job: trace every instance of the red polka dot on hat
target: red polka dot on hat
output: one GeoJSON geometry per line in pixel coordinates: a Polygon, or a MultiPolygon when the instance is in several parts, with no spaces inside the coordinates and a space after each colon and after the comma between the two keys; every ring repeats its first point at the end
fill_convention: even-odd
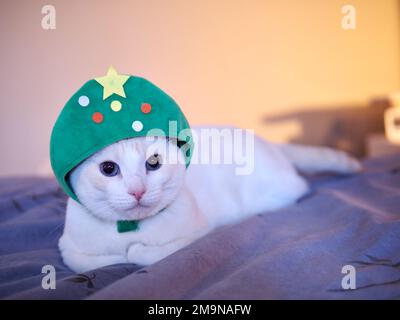
{"type": "Polygon", "coordinates": [[[102,113],[98,112],[96,112],[92,115],[92,119],[94,122],[99,124],[99,123],[103,122],[104,117],[103,117],[102,113]]]}
{"type": "Polygon", "coordinates": [[[142,103],[141,107],[141,111],[146,114],[149,113],[150,113],[152,107],[151,106],[149,103],[142,103]]]}

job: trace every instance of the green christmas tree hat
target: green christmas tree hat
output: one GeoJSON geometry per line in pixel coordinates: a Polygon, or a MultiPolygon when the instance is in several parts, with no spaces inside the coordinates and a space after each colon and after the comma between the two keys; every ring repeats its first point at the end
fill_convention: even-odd
{"type": "Polygon", "coordinates": [[[75,200],[79,201],[76,195],[70,186],[68,176],[72,169],[84,160],[103,148],[111,144],[124,139],[145,136],[163,136],[176,138],[185,158],[186,166],[189,165],[193,147],[192,138],[189,125],[184,115],[175,101],[158,87],[143,78],[118,74],[114,68],[110,67],[106,76],[96,78],[85,83],[69,100],[61,112],[53,128],[50,145],[50,155],[51,163],[55,176],[66,193],[75,200]]]}

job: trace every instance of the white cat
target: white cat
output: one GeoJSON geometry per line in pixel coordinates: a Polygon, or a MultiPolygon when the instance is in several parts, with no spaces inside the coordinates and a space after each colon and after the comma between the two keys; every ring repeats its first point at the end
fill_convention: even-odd
{"type": "MultiPolygon", "coordinates": [[[[256,137],[254,141],[254,169],[250,175],[236,175],[234,164],[200,164],[192,163],[186,171],[182,153],[171,139],[159,138],[150,141],[144,137],[123,140],[106,147],[81,163],[70,175],[70,183],[80,201],[68,200],[64,233],[60,239],[59,246],[65,264],[78,273],[108,265],[120,263],[135,263],[141,265],[149,265],[160,260],[192,242],[218,226],[234,223],[252,215],[274,210],[293,203],[308,192],[307,182],[297,173],[296,169],[308,173],[327,171],[348,174],[358,172],[361,168],[360,163],[344,153],[327,148],[309,147],[286,144],[273,144],[256,137]],[[119,233],[117,229],[118,220],[140,220],[138,230],[119,233]],[[182,161],[172,161],[173,155],[182,161]]],[[[201,149],[199,142],[194,147],[193,159],[199,158],[199,153],[210,151],[201,149]]],[[[201,129],[193,129],[195,134],[201,129]]]]}

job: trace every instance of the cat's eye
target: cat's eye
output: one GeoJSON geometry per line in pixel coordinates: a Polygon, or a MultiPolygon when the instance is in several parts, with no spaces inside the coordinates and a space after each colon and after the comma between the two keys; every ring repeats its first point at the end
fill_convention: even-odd
{"type": "Polygon", "coordinates": [[[160,155],[158,154],[154,154],[147,159],[146,164],[146,170],[148,171],[152,171],[156,170],[160,168],[162,164],[162,159],[160,155]]]}
{"type": "Polygon", "coordinates": [[[119,172],[119,165],[114,162],[110,161],[106,161],[100,164],[100,170],[103,175],[110,177],[117,175],[119,172]]]}

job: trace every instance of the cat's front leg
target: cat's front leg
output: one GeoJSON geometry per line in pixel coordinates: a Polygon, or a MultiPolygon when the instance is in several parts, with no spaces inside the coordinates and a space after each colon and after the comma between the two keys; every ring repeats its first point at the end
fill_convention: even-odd
{"type": "Polygon", "coordinates": [[[126,258],[121,255],[93,255],[76,252],[68,250],[64,250],[66,251],[62,251],[62,257],[64,262],[69,268],[78,273],[81,273],[99,268],[110,265],[122,263],[127,263],[126,258]]]}
{"type": "Polygon", "coordinates": [[[122,263],[128,263],[127,259],[125,255],[116,255],[96,254],[86,253],[81,250],[78,250],[68,238],[68,237],[64,235],[60,238],[59,245],[59,249],[60,249],[63,261],[70,269],[78,273],[82,273],[91,270],[110,265],[122,263]]]}
{"type": "Polygon", "coordinates": [[[147,245],[140,243],[136,243],[130,246],[128,250],[127,258],[129,262],[139,265],[146,266],[152,264],[161,260],[169,255],[191,243],[195,239],[181,239],[173,241],[167,244],[157,246],[151,245],[147,245]]]}

